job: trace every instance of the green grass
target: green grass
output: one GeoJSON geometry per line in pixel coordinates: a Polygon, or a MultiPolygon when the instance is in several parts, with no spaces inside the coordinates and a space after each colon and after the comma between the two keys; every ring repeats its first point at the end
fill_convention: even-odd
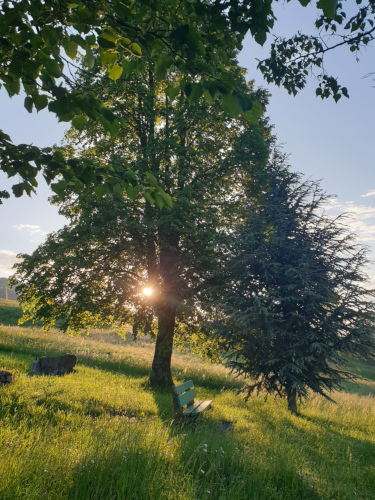
{"type": "Polygon", "coordinates": [[[46,335],[38,328],[0,327],[0,369],[17,369],[14,385],[0,387],[0,498],[7,500],[26,499],[86,500],[231,499],[288,500],[317,499],[330,500],[373,499],[375,488],[375,367],[360,363],[355,366],[366,378],[350,385],[347,391],[334,394],[335,404],[313,395],[302,405],[300,417],[289,415],[285,402],[274,398],[253,397],[246,401],[236,393],[241,383],[220,366],[206,364],[196,356],[175,352],[173,358],[173,375],[176,382],[192,377],[200,399],[214,399],[213,407],[202,417],[183,427],[174,425],[170,394],[150,389],[148,379],[153,351],[153,344],[143,339],[136,343],[129,339],[125,341],[111,332],[95,332],[88,337],[73,338],[54,331],[46,335]],[[35,353],[42,350],[48,354],[77,353],[78,362],[75,372],[64,377],[29,377],[28,372],[35,353]]]}
{"type": "MultiPolygon", "coordinates": [[[[0,324],[8,326],[18,326],[18,321],[22,316],[22,310],[18,302],[19,301],[11,300],[0,299],[0,324]]],[[[31,326],[33,322],[27,321],[23,326],[31,326]]],[[[42,326],[39,321],[38,326],[42,326]]]]}

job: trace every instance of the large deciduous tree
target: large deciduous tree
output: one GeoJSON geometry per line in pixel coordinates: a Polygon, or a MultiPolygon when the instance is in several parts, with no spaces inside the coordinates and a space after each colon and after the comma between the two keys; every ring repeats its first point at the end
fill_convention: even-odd
{"type": "MultiPolygon", "coordinates": [[[[89,83],[107,104],[108,111],[125,117],[124,124],[114,139],[102,125],[92,121],[82,132],[72,129],[64,153],[73,162],[96,157],[99,167],[104,165],[118,175],[144,176],[152,185],[161,185],[172,203],[168,208],[156,192],[145,190],[145,199],[138,196],[139,188],[136,183],[127,186],[127,197],[119,190],[113,194],[103,184],[90,186],[80,197],[63,189],[59,191],[62,214],[69,219],[69,225],[52,235],[31,255],[23,255],[23,262],[18,265],[14,281],[27,317],[31,316],[51,326],[59,319],[63,321],[63,328],[75,331],[92,326],[115,325],[119,327],[132,322],[134,330],[154,331],[156,335],[155,355],[150,378],[153,383],[171,386],[171,357],[175,332],[196,333],[205,310],[207,285],[212,285],[223,259],[223,242],[237,223],[236,214],[240,217],[245,183],[254,170],[263,168],[267,161],[270,137],[266,122],[261,126],[252,124],[241,118],[230,118],[215,100],[211,105],[204,99],[189,98],[176,87],[180,74],[171,75],[167,83],[157,83],[151,66],[137,77],[119,78],[115,83],[100,73],[89,83]],[[144,286],[153,289],[152,295],[148,298],[141,293],[144,286]],[[99,196],[92,196],[92,188],[99,196]]],[[[243,86],[240,91],[246,96],[265,102],[265,93],[243,86]]],[[[241,70],[232,65],[233,76],[242,85],[241,70]]]]}
{"type": "Polygon", "coordinates": [[[249,187],[248,212],[246,224],[235,233],[231,248],[232,258],[228,266],[228,281],[224,292],[222,321],[215,325],[216,333],[224,342],[229,364],[236,372],[250,378],[247,390],[249,395],[254,391],[264,390],[287,398],[289,410],[296,414],[298,398],[305,397],[308,389],[325,396],[333,389],[339,387],[342,380],[351,376],[347,369],[349,356],[363,356],[370,360],[375,358],[374,322],[375,318],[375,292],[365,289],[363,285],[367,279],[364,268],[368,262],[365,248],[357,244],[353,235],[348,232],[342,216],[330,217],[323,212],[329,198],[314,180],[302,181],[302,175],[288,170],[284,156],[276,152],[268,166],[268,185],[261,194],[249,187]]]}

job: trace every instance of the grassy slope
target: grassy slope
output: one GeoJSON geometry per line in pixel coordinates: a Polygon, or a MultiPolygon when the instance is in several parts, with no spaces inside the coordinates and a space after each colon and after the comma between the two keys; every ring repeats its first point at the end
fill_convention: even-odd
{"type": "Polygon", "coordinates": [[[214,400],[213,408],[196,422],[184,428],[172,425],[171,395],[149,389],[147,382],[153,351],[152,343],[126,341],[109,332],[77,339],[53,331],[47,336],[37,329],[0,326],[0,367],[20,371],[14,384],[0,389],[0,498],[33,500],[37,498],[91,500],[127,499],[242,499],[286,500],[319,499],[372,499],[375,488],[375,367],[366,367],[366,379],[348,387],[349,392],[335,394],[336,405],[314,395],[301,407],[301,417],[290,416],[283,401],[253,397],[247,403],[234,392],[240,385],[223,367],[204,364],[199,358],[179,353],[174,354],[173,362],[175,382],[193,378],[200,398],[214,400]],[[75,352],[79,359],[75,373],[60,378],[28,376],[28,371],[35,353],[42,350],[49,354],[75,352]],[[226,423],[231,422],[230,430],[226,430],[226,423]]]}
{"type": "MultiPolygon", "coordinates": [[[[18,326],[18,321],[22,316],[22,310],[19,306],[18,301],[10,300],[0,299],[0,325],[2,324],[8,326],[18,326]]],[[[32,325],[31,321],[28,321],[21,326],[30,326],[32,325]]],[[[38,322],[40,327],[42,325],[38,322]]]]}

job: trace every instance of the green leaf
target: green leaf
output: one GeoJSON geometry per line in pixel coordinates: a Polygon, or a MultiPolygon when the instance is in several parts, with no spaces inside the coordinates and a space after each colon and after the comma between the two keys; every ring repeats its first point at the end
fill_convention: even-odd
{"type": "Polygon", "coordinates": [[[231,94],[225,95],[222,99],[222,107],[224,111],[228,113],[231,118],[237,118],[240,113],[242,112],[242,108],[239,101],[238,96],[232,93],[231,94]]]}
{"type": "Polygon", "coordinates": [[[299,0],[299,3],[304,7],[305,7],[312,1],[310,0],[299,0]]]}
{"type": "Polygon", "coordinates": [[[150,191],[146,190],[148,191],[145,191],[144,196],[148,202],[152,205],[154,205],[155,201],[153,197],[150,192],[150,191]]]}
{"type": "Polygon", "coordinates": [[[16,197],[18,198],[22,196],[24,191],[24,184],[22,183],[17,184],[12,186],[12,190],[15,196],[16,197]]]}
{"type": "Polygon", "coordinates": [[[78,47],[77,43],[72,40],[69,38],[64,38],[63,43],[63,47],[68,57],[69,57],[73,60],[75,59],[77,55],[78,47]]]}
{"type": "Polygon", "coordinates": [[[101,110],[101,116],[102,116],[112,124],[116,118],[116,117],[112,111],[107,108],[103,107],[101,110]]]}
{"type": "Polygon", "coordinates": [[[156,204],[160,209],[163,208],[164,204],[164,199],[159,193],[155,193],[155,200],[156,204]]]}
{"type": "Polygon", "coordinates": [[[112,49],[116,47],[116,42],[117,38],[114,35],[106,33],[102,33],[98,38],[98,43],[101,48],[108,49],[112,49]]]}
{"type": "Polygon", "coordinates": [[[113,65],[116,61],[117,59],[117,55],[115,52],[111,52],[107,50],[101,50],[100,54],[100,58],[103,65],[105,66],[109,65],[113,65]]]}
{"type": "Polygon", "coordinates": [[[116,183],[116,184],[112,186],[112,191],[113,193],[118,195],[122,197],[123,195],[123,191],[121,185],[118,183],[116,183]]]}
{"type": "Polygon", "coordinates": [[[37,95],[33,100],[35,107],[38,112],[43,109],[47,107],[48,103],[48,99],[46,95],[37,95]]]}
{"type": "Polygon", "coordinates": [[[54,150],[53,156],[56,161],[63,163],[65,163],[65,159],[63,153],[61,151],[57,150],[55,152],[54,150]]]}
{"type": "Polygon", "coordinates": [[[185,24],[174,30],[170,35],[170,37],[177,41],[177,42],[181,44],[185,42],[187,34],[189,33],[190,28],[189,24],[185,24]]]}
{"type": "Polygon", "coordinates": [[[168,96],[171,101],[173,101],[180,91],[180,87],[174,87],[173,85],[169,85],[165,90],[166,95],[168,96]]]}
{"type": "Polygon", "coordinates": [[[92,35],[89,35],[85,37],[85,39],[88,45],[92,46],[96,44],[96,37],[93,33],[92,35]]]}
{"type": "Polygon", "coordinates": [[[87,120],[85,116],[81,115],[76,117],[72,120],[72,124],[78,131],[82,131],[86,128],[87,124],[87,120]]]}
{"type": "Polygon", "coordinates": [[[114,64],[110,69],[108,72],[108,75],[110,79],[114,81],[118,80],[121,77],[123,70],[124,69],[116,64],[114,64]]]}
{"type": "Polygon", "coordinates": [[[148,173],[145,174],[145,177],[151,185],[152,186],[157,189],[159,188],[158,182],[156,178],[153,174],[148,172],[148,173]]]}
{"type": "Polygon", "coordinates": [[[86,53],[85,60],[85,64],[88,69],[92,69],[94,66],[95,62],[95,58],[93,53],[90,47],[86,47],[86,53]]]}
{"type": "Polygon", "coordinates": [[[1,77],[5,83],[4,85],[8,93],[9,97],[11,97],[16,94],[20,93],[20,82],[19,78],[14,77],[8,74],[1,77]]]}
{"type": "Polygon", "coordinates": [[[110,193],[111,189],[109,185],[107,184],[103,184],[101,185],[97,185],[94,189],[95,192],[97,196],[101,197],[109,193],[110,193]]]}
{"type": "Polygon", "coordinates": [[[165,79],[169,68],[173,62],[173,61],[172,57],[164,55],[161,55],[156,62],[155,69],[155,76],[158,81],[161,81],[165,79]]]}
{"type": "Polygon", "coordinates": [[[55,59],[51,59],[49,58],[44,60],[44,66],[50,76],[58,78],[62,75],[62,72],[60,67],[55,59]]]}
{"type": "Polygon", "coordinates": [[[112,123],[106,119],[102,116],[99,119],[99,120],[105,130],[110,133],[112,137],[115,137],[118,133],[120,129],[120,124],[118,120],[116,120],[112,123]]]}
{"type": "Polygon", "coordinates": [[[60,196],[64,196],[63,195],[67,187],[67,183],[65,180],[61,180],[55,183],[51,183],[51,186],[50,186],[53,191],[60,196]]]}
{"type": "Polygon", "coordinates": [[[267,37],[267,32],[264,30],[260,30],[256,32],[254,36],[255,41],[260,45],[263,46],[266,41],[267,37]]]}
{"type": "Polygon", "coordinates": [[[337,5],[338,1],[336,0],[319,0],[317,3],[317,7],[322,10],[325,17],[329,19],[334,19],[336,15],[337,5]]]}
{"type": "Polygon", "coordinates": [[[191,89],[190,93],[188,97],[189,104],[191,104],[198,100],[203,94],[204,93],[204,89],[202,84],[200,83],[192,83],[191,85],[191,89]]]}
{"type": "Polygon", "coordinates": [[[142,55],[142,51],[141,46],[136,43],[132,43],[129,48],[130,52],[135,56],[137,57],[141,57],[142,55]]]}
{"type": "Polygon", "coordinates": [[[206,100],[207,100],[209,104],[212,104],[213,103],[215,99],[207,89],[204,93],[204,96],[206,100]]]}
{"type": "Polygon", "coordinates": [[[30,114],[31,112],[32,114],[33,105],[33,101],[32,97],[28,96],[27,96],[24,101],[24,106],[30,114]]]}
{"type": "Polygon", "coordinates": [[[122,65],[125,76],[130,76],[133,71],[135,66],[135,61],[133,60],[129,60],[125,59],[122,61],[122,65]]]}
{"type": "Polygon", "coordinates": [[[172,207],[172,200],[169,194],[164,192],[161,195],[163,196],[164,202],[167,206],[172,207]]]}
{"type": "Polygon", "coordinates": [[[243,113],[244,118],[248,121],[252,123],[257,124],[259,119],[262,115],[263,111],[263,109],[261,105],[258,101],[254,101],[252,104],[252,108],[249,110],[243,113]]]}
{"type": "Polygon", "coordinates": [[[134,186],[130,184],[129,183],[126,187],[126,193],[130,200],[133,201],[134,201],[138,194],[139,194],[140,190],[139,186],[134,186]]]}
{"type": "Polygon", "coordinates": [[[69,102],[64,98],[60,99],[56,99],[55,101],[50,101],[48,105],[49,112],[50,111],[56,113],[56,114],[59,118],[69,113],[71,110],[69,106],[69,102]]]}

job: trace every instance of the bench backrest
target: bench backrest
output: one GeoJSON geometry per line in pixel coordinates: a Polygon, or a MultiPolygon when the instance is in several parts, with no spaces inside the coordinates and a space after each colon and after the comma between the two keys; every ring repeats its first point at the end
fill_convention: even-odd
{"type": "Polygon", "coordinates": [[[194,399],[197,395],[194,386],[192,379],[178,386],[174,386],[173,390],[175,394],[177,402],[180,408],[181,408],[194,400],[194,399]]]}

